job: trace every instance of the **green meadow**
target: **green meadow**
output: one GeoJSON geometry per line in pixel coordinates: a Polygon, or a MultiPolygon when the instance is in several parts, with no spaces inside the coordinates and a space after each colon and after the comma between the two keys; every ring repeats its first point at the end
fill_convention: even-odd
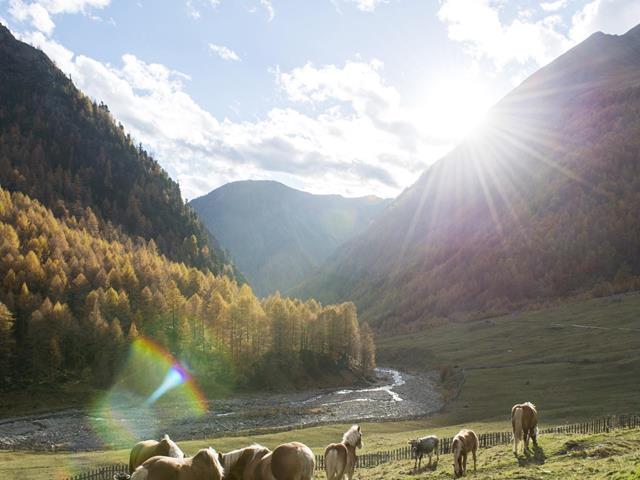
{"type": "MultiPolygon", "coordinates": [[[[614,413],[640,413],[640,294],[626,295],[574,302],[534,312],[528,312],[462,324],[449,324],[427,329],[410,335],[378,340],[378,358],[382,364],[415,370],[439,368],[449,373],[443,384],[443,393],[453,399],[442,413],[425,419],[361,424],[365,435],[363,454],[405,446],[409,438],[432,433],[445,437],[454,435],[462,426],[474,429],[479,433],[510,430],[509,413],[513,403],[529,400],[538,404],[542,426],[576,422],[614,413]]],[[[548,435],[541,439],[544,457],[518,463],[506,445],[481,451],[477,478],[561,478],[566,479],[593,478],[631,479],[640,477],[640,432],[636,430],[589,436],[567,435],[548,435]],[[563,453],[566,442],[581,441],[580,446],[563,453]]],[[[63,453],[0,452],[0,478],[32,480],[61,478],[102,465],[128,461],[128,450],[108,450],[95,452],[63,453]]],[[[285,441],[296,440],[307,443],[317,454],[329,443],[338,440],[349,425],[335,424],[284,432],[253,434],[180,442],[187,454],[209,445],[224,451],[256,442],[272,447],[285,441]]],[[[398,462],[371,469],[361,469],[356,478],[418,478],[410,473],[412,462],[398,462]]],[[[432,478],[450,478],[451,472],[450,457],[445,457],[436,471],[427,473],[432,478]]]]}

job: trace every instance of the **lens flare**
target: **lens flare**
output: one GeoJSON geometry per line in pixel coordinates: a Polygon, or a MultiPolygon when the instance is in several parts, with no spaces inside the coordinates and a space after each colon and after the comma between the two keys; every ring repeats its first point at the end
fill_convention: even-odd
{"type": "Polygon", "coordinates": [[[179,365],[173,365],[167,373],[162,383],[147,399],[144,403],[145,406],[149,406],[153,404],[161,397],[170,390],[182,384],[188,379],[188,375],[184,369],[179,365]]]}
{"type": "Polygon", "coordinates": [[[128,446],[142,439],[159,437],[173,422],[200,416],[207,411],[207,402],[197,383],[186,367],[165,349],[147,338],[140,337],[131,344],[126,362],[109,390],[98,398],[91,410],[91,423],[93,430],[105,446],[128,446]]]}

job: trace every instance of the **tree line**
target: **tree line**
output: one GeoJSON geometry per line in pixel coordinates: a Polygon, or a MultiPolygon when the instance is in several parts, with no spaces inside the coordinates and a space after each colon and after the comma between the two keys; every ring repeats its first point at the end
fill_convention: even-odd
{"type": "Polygon", "coordinates": [[[98,385],[109,385],[122,362],[132,340],[141,334],[162,345],[192,368],[199,381],[206,386],[225,385],[266,386],[277,372],[312,372],[324,369],[347,369],[365,376],[375,367],[375,350],[372,332],[366,323],[359,325],[356,309],[352,303],[324,306],[314,300],[301,301],[276,294],[264,299],[256,298],[248,284],[240,284],[226,275],[218,275],[170,260],[161,253],[154,241],[131,237],[99,220],[90,208],[85,208],[80,215],[55,216],[51,210],[24,194],[0,189],[0,378],[0,383],[17,385],[34,382],[60,381],[73,377],[98,385]]]}

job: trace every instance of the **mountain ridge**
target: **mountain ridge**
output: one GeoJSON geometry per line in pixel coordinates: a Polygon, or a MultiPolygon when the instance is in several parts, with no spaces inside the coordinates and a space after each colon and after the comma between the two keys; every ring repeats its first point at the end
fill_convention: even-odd
{"type": "Polygon", "coordinates": [[[198,213],[206,226],[219,234],[221,244],[230,251],[241,270],[258,294],[272,293],[277,290],[285,292],[328,256],[337,246],[368,225],[389,201],[372,196],[350,198],[337,195],[317,195],[292,188],[276,181],[248,180],[226,184],[199,198],[193,200],[189,203],[198,213]]]}
{"type": "Polygon", "coordinates": [[[640,260],[634,252],[640,244],[637,226],[631,221],[633,208],[640,208],[636,194],[640,184],[637,161],[640,133],[640,30],[636,27],[622,36],[595,34],[526,79],[493,107],[481,132],[462,143],[428,169],[392,203],[370,228],[341,247],[319,270],[291,292],[299,296],[313,295],[321,300],[354,299],[363,317],[379,328],[392,329],[437,318],[467,318],[510,311],[529,304],[577,294],[594,294],[599,290],[638,288],[640,260]]]}
{"type": "Polygon", "coordinates": [[[154,241],[160,250],[172,259],[219,273],[235,274],[229,259],[213,235],[209,234],[182,199],[179,187],[150,155],[125,132],[124,127],[113,118],[105,104],[98,104],[78,90],[70,79],[41,51],[17,39],[0,23],[0,181],[4,188],[25,193],[49,207],[59,216],[70,214],[82,216],[89,207],[103,229],[122,228],[126,234],[154,241]]]}

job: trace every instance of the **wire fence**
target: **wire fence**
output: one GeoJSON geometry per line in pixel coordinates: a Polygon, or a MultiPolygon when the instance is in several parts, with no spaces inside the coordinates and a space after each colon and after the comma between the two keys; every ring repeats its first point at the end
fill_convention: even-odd
{"type": "MultiPolygon", "coordinates": [[[[640,415],[618,415],[604,417],[585,422],[551,427],[539,430],[539,435],[552,434],[594,434],[608,432],[615,429],[640,428],[640,415]]],[[[374,452],[358,455],[356,466],[360,468],[371,468],[386,463],[413,459],[410,446],[396,449],[374,452]]],[[[128,471],[128,466],[124,464],[115,464],[93,470],[71,477],[65,480],[112,480],[114,474],[128,471]]],[[[478,435],[480,449],[511,443],[513,434],[509,431],[485,433],[478,435]]],[[[447,454],[451,453],[452,436],[439,439],[439,454],[447,454]]],[[[324,470],[324,455],[316,455],[316,470],[324,470]]]]}

